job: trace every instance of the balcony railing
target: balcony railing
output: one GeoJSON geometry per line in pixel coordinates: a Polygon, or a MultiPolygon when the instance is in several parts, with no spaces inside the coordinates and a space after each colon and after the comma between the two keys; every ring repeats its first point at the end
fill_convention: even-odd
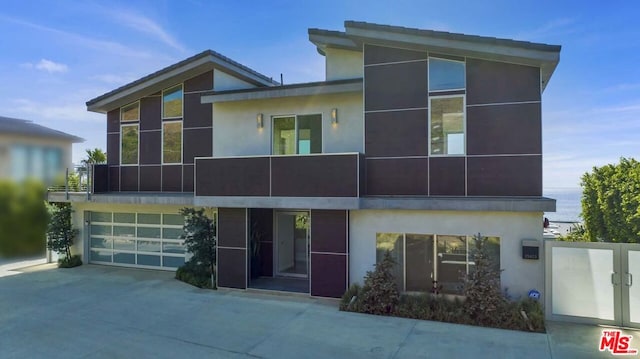
{"type": "Polygon", "coordinates": [[[361,162],[363,156],[358,153],[348,153],[328,154],[320,154],[285,156],[222,157],[218,158],[197,158],[195,162],[195,196],[225,197],[234,196],[246,197],[359,197],[361,193],[361,183],[364,178],[361,162]]]}
{"type": "Polygon", "coordinates": [[[64,183],[48,186],[47,191],[51,193],[64,193],[66,199],[68,200],[71,194],[86,194],[87,199],[89,199],[93,193],[106,192],[106,173],[107,165],[103,164],[93,164],[88,166],[78,166],[72,171],[68,168],[65,170],[64,183]]]}

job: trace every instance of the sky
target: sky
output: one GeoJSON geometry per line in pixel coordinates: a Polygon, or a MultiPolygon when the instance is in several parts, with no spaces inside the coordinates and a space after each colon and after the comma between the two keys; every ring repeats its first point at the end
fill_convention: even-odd
{"type": "Polygon", "coordinates": [[[637,16],[640,12],[640,2],[631,0],[607,2],[589,0],[577,1],[455,1],[406,0],[384,1],[207,1],[203,0],[149,1],[33,1],[4,1],[0,11],[0,115],[24,119],[85,138],[84,143],[74,145],[74,163],[82,160],[86,148],[106,148],[106,115],[87,112],[86,101],[207,49],[214,50],[276,80],[283,73],[285,84],[324,80],[324,60],[308,40],[307,28],[318,28],[344,31],[344,20],[352,20],[561,45],[560,62],[542,97],[543,137],[543,188],[579,188],[581,175],[594,167],[617,162],[620,157],[640,157],[640,26],[637,16]]]}

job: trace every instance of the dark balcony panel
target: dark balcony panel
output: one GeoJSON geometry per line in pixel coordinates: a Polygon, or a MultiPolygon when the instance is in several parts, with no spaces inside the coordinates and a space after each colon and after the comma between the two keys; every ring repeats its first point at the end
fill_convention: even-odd
{"type": "Polygon", "coordinates": [[[427,52],[421,52],[409,50],[394,48],[369,45],[365,45],[364,52],[364,64],[366,65],[382,63],[396,62],[416,60],[426,60],[427,56],[427,52]]]}
{"type": "Polygon", "coordinates": [[[358,159],[357,155],[312,155],[310,156],[284,156],[271,158],[272,188],[271,196],[298,197],[358,197],[358,159]]]}
{"type": "Polygon", "coordinates": [[[194,190],[194,165],[184,165],[183,168],[183,192],[193,192],[194,190]]]}
{"type": "Polygon", "coordinates": [[[120,167],[118,166],[109,166],[108,175],[108,177],[109,191],[114,192],[119,192],[120,190],[120,167]]]}
{"type": "Polygon", "coordinates": [[[406,158],[404,159],[367,159],[367,195],[375,196],[378,195],[411,195],[426,196],[428,193],[428,158],[406,158]]]}
{"type": "Polygon", "coordinates": [[[162,147],[161,141],[162,143],[162,132],[158,130],[154,131],[141,131],[139,135],[139,142],[140,140],[139,148],[140,152],[139,154],[140,164],[160,164],[161,162],[162,147]]]}
{"type": "Polygon", "coordinates": [[[183,148],[184,152],[183,157],[183,163],[188,164],[194,163],[194,157],[208,157],[212,156],[212,132],[211,128],[189,129],[185,128],[183,132],[183,148]]]}
{"type": "Polygon", "coordinates": [[[540,88],[540,69],[535,67],[490,61],[468,58],[466,64],[466,78],[467,100],[467,105],[479,104],[512,102],[535,101],[540,101],[541,97],[540,88]]]}
{"type": "Polygon", "coordinates": [[[152,97],[145,97],[140,100],[140,128],[142,131],[147,130],[161,130],[161,96],[154,96],[152,97]]]}
{"type": "Polygon", "coordinates": [[[162,192],[182,192],[182,165],[162,165],[162,192]]]}
{"type": "Polygon", "coordinates": [[[120,130],[120,108],[117,108],[107,113],[107,133],[112,133],[119,132],[120,130]]]}
{"type": "Polygon", "coordinates": [[[467,192],[469,196],[542,196],[542,156],[508,156],[486,157],[467,157],[467,169],[468,173],[467,184],[467,192]]]}
{"type": "Polygon", "coordinates": [[[347,275],[348,259],[348,255],[336,255],[315,253],[311,253],[311,295],[314,296],[340,298],[346,290],[348,285],[347,275]]]}
{"type": "Polygon", "coordinates": [[[201,104],[200,99],[202,94],[196,93],[184,94],[184,128],[201,127],[212,127],[212,104],[201,104]]]}
{"type": "Polygon", "coordinates": [[[229,247],[246,249],[247,245],[247,210],[244,208],[218,208],[218,245],[221,247],[229,247]]]}
{"type": "Polygon", "coordinates": [[[247,271],[246,257],[247,259],[246,249],[240,249],[218,248],[217,266],[218,286],[220,287],[229,288],[246,289],[247,271]]]}
{"type": "Polygon", "coordinates": [[[359,174],[358,172],[359,180],[359,191],[358,195],[363,196],[367,193],[366,189],[367,183],[366,175],[367,173],[366,166],[367,160],[366,162],[366,157],[362,155],[361,154],[358,158],[359,166],[359,174]]]}
{"type": "Polygon", "coordinates": [[[426,156],[428,153],[428,114],[427,110],[413,110],[411,111],[381,112],[365,114],[365,142],[366,156],[371,157],[410,156],[426,156]]]}
{"type": "Polygon", "coordinates": [[[260,276],[273,277],[273,242],[261,242],[260,247],[259,253],[260,259],[260,276]]]}
{"type": "Polygon", "coordinates": [[[161,192],[161,181],[162,177],[161,170],[161,166],[140,166],[140,191],[146,191],[161,192]]]}
{"type": "Polygon", "coordinates": [[[465,157],[431,157],[429,160],[429,179],[430,183],[429,192],[431,196],[465,196],[465,191],[466,174],[465,171],[465,157]]]}
{"type": "Polygon", "coordinates": [[[311,252],[317,252],[340,253],[347,253],[347,238],[348,222],[347,211],[339,210],[311,210],[311,252]]]}
{"type": "Polygon", "coordinates": [[[269,157],[255,157],[253,158],[230,158],[200,159],[196,161],[196,196],[269,196],[269,157]]]}
{"type": "Polygon", "coordinates": [[[106,150],[108,155],[107,158],[107,163],[110,165],[119,165],[120,158],[120,137],[119,133],[115,133],[111,134],[107,134],[107,148],[106,150]]]}
{"type": "Polygon", "coordinates": [[[427,61],[422,62],[415,62],[376,66],[365,68],[365,111],[400,109],[426,108],[428,100],[427,91],[427,61]]]}
{"type": "Polygon", "coordinates": [[[189,79],[184,82],[184,92],[202,91],[213,90],[213,70],[211,70],[189,79]]]}
{"type": "Polygon", "coordinates": [[[469,155],[479,154],[483,155],[494,154],[542,154],[542,147],[541,108],[540,103],[502,105],[467,107],[467,130],[468,134],[467,147],[469,155]]]}
{"type": "Polygon", "coordinates": [[[109,170],[108,165],[104,164],[99,165],[94,165],[92,174],[93,178],[93,193],[102,193],[109,192],[109,170]]]}
{"type": "Polygon", "coordinates": [[[121,191],[132,191],[136,192],[139,191],[138,182],[138,166],[120,166],[120,181],[121,191]]]}

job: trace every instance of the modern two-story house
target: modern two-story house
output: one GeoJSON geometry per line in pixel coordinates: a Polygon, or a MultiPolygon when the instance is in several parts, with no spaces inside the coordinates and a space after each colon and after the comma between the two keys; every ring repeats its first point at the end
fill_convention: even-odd
{"type": "Polygon", "coordinates": [[[525,295],[531,289],[544,290],[544,265],[542,257],[523,253],[523,245],[543,247],[542,212],[555,210],[555,200],[542,197],[541,96],[559,61],[560,46],[348,21],[344,31],[309,29],[309,39],[326,61],[325,81],[284,85],[215,52],[206,51],[86,102],[88,110],[106,114],[108,164],[94,167],[94,187],[91,196],[71,196],[81,239],[74,249],[90,263],[173,270],[189,257],[180,241],[182,220],[177,211],[183,207],[204,207],[218,221],[218,286],[230,288],[262,288],[298,291],[321,297],[340,297],[349,284],[359,282],[388,249],[396,261],[396,279],[401,290],[461,293],[462,275],[474,268],[471,253],[474,233],[489,237],[492,252],[501,270],[501,283],[513,296],[525,295]]]}

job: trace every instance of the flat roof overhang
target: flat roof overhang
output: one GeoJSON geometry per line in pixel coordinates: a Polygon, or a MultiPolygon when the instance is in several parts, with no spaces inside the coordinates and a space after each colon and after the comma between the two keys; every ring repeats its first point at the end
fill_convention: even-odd
{"type": "Polygon", "coordinates": [[[305,83],[261,88],[247,89],[217,92],[212,92],[206,93],[201,96],[201,103],[215,103],[241,101],[258,100],[281,98],[303,96],[311,96],[346,93],[362,92],[363,88],[363,80],[360,78],[353,79],[317,82],[305,83]]]}

